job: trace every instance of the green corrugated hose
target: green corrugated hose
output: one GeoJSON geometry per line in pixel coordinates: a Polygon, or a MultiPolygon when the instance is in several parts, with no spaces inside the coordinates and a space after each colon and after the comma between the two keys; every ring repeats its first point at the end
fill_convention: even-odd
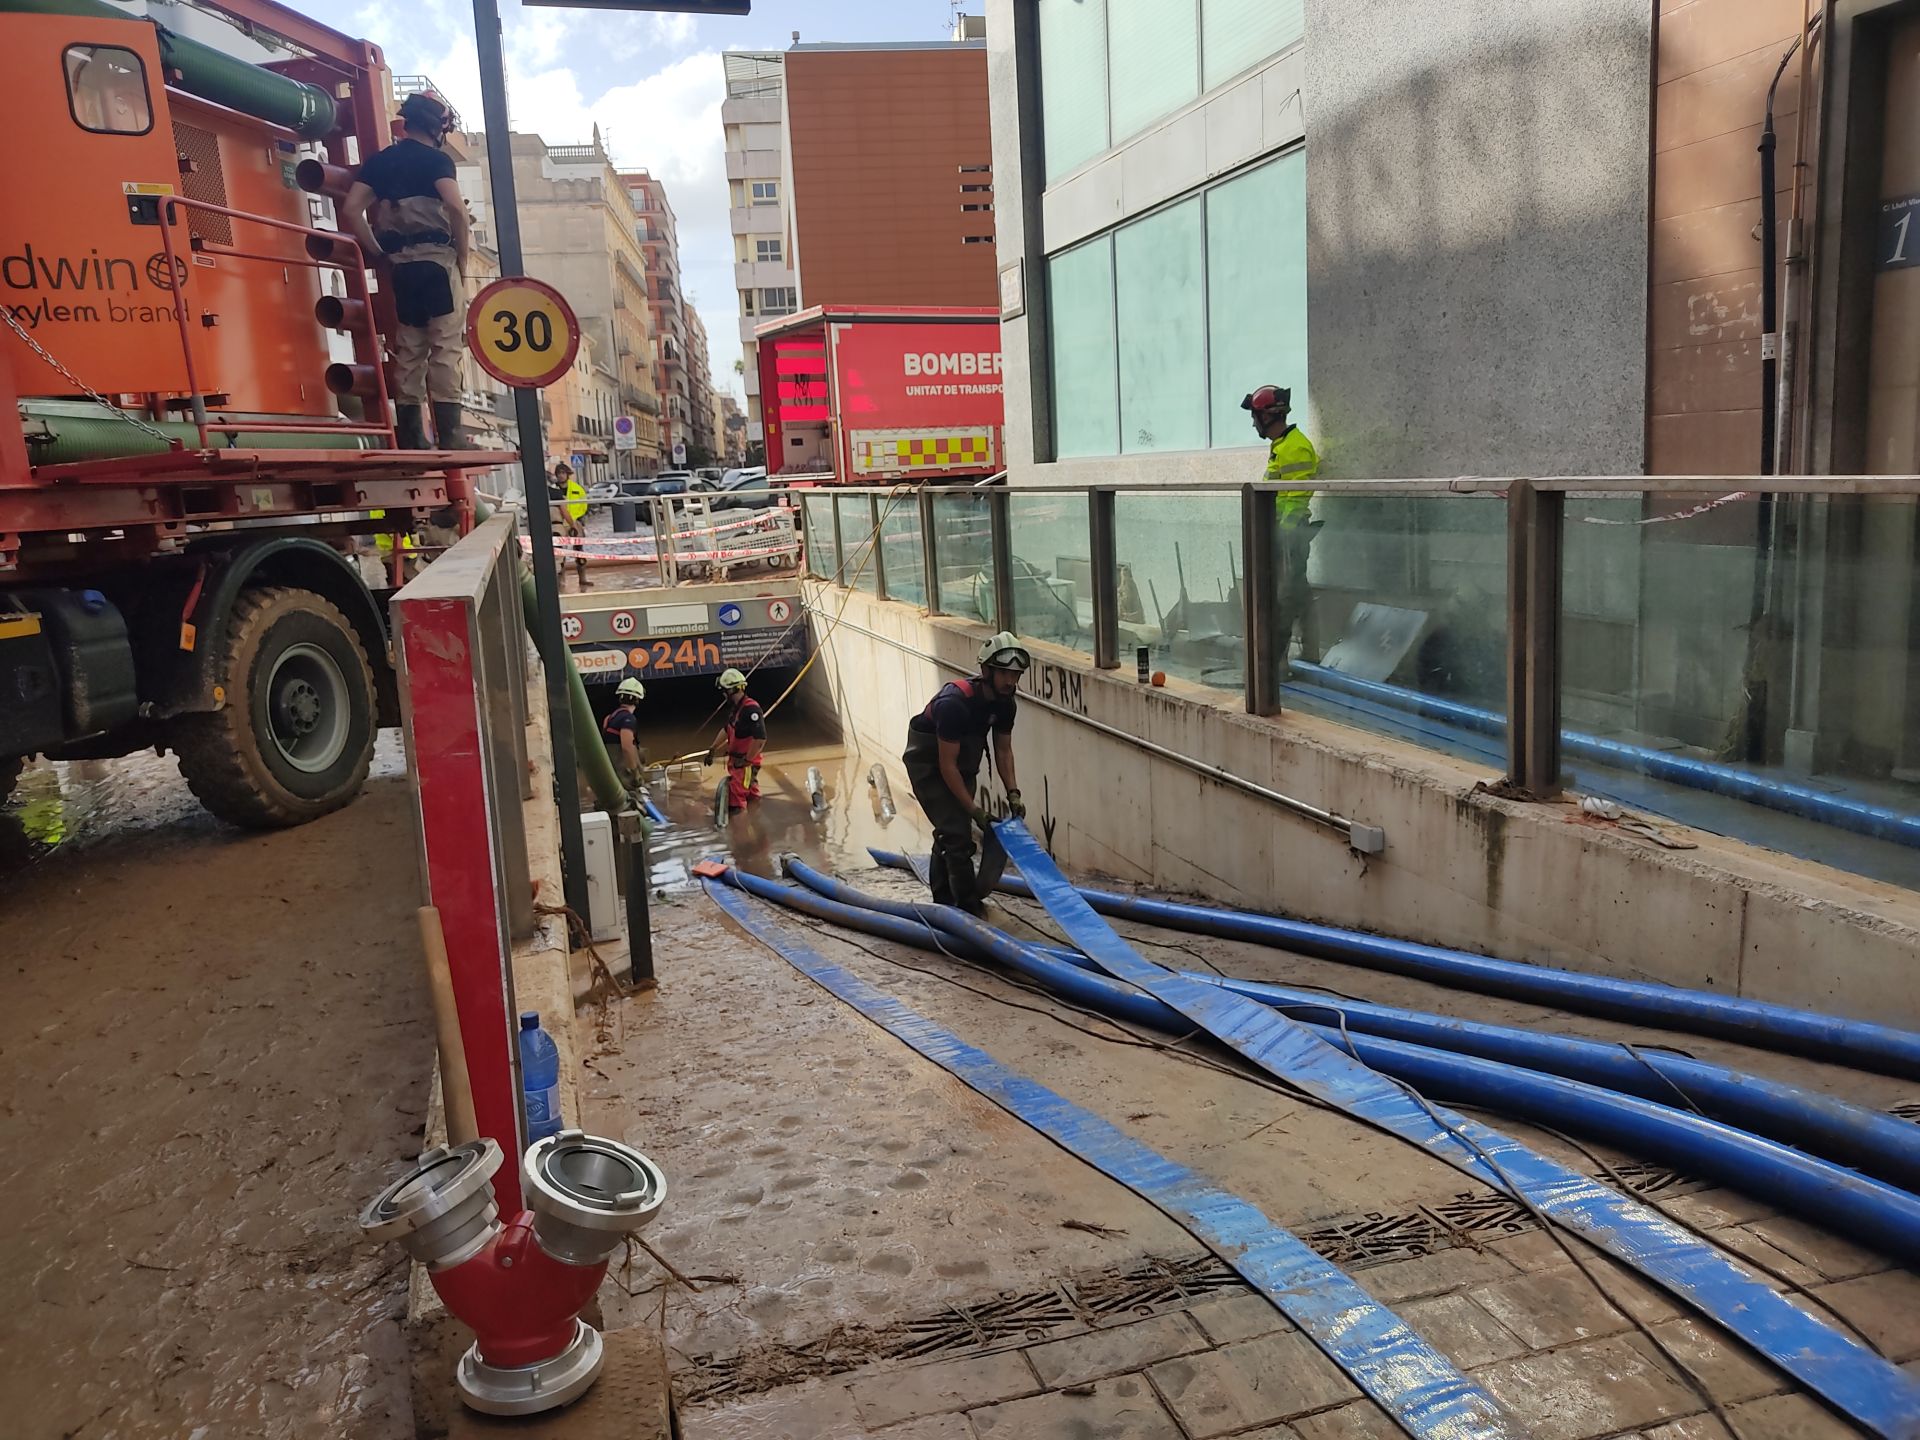
{"type": "MultiPolygon", "coordinates": [[[[187,92],[284,127],[305,139],[320,139],[330,134],[338,123],[335,101],[324,89],[288,78],[173,32],[153,21],[161,56],[169,72],[168,82],[187,92]]],[[[0,0],[0,13],[58,15],[127,21],[141,18],[95,0],[0,0]]]]}
{"type": "MultiPolygon", "coordinates": [[[[565,656],[577,767],[587,780],[599,804],[612,815],[630,807],[639,808],[629,796],[614,767],[606,746],[599,741],[599,727],[571,652],[567,650],[565,656]]],[[[537,595],[532,571],[523,569],[521,577],[523,608],[527,627],[541,650],[543,663],[551,665],[555,661],[545,651],[538,625],[537,595]]]]}
{"type": "MultiPolygon", "coordinates": [[[[164,441],[96,403],[25,399],[18,407],[29,443],[29,456],[34,465],[52,465],[165,453],[170,449],[164,441]]],[[[231,427],[211,423],[209,440],[214,448],[323,450],[372,448],[377,437],[316,432],[247,431],[244,421],[234,421],[231,427]]],[[[198,447],[198,435],[193,425],[180,422],[152,422],[142,416],[142,423],[181,440],[190,451],[198,447]]]]}

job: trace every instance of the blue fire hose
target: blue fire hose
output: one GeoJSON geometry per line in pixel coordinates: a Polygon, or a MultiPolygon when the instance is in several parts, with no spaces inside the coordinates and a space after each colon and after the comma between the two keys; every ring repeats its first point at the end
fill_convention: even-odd
{"type": "MultiPolygon", "coordinates": [[[[1563,752],[1571,757],[1641,773],[1668,782],[1725,796],[1905,846],[1920,847],[1920,817],[1868,802],[1837,796],[1792,782],[1768,778],[1723,765],[1565,729],[1560,736],[1563,752]]],[[[1399,686],[1364,680],[1315,663],[1292,661],[1291,672],[1317,686],[1486,734],[1505,735],[1506,717],[1481,707],[1425,695],[1399,686]]]]}
{"type": "MultiPolygon", "coordinates": [[[[1733,1039],[1763,1049],[1793,1053],[1905,1078],[1920,1078],[1920,1033],[1765,1002],[1504,960],[1296,920],[1084,888],[1080,895],[1100,914],[1186,932],[1248,942],[1582,1014],[1733,1039]]],[[[1025,879],[1010,872],[999,882],[1002,891],[1031,898],[1025,879]]],[[[912,869],[906,856],[874,849],[869,852],[882,865],[912,869]]]]}
{"type": "MultiPolygon", "coordinates": [[[[1920,1125],[1814,1091],[1661,1050],[1465,1020],[1363,1001],[1351,1001],[1284,986],[1180,970],[1182,978],[1217,986],[1262,1002],[1308,1024],[1338,1014],[1349,1031],[1481,1058],[1580,1081],[1667,1105],[1695,1108],[1713,1118],[1847,1166],[1910,1191],[1920,1192],[1920,1125]]],[[[927,945],[913,906],[867,895],[790,856],[785,859],[786,872],[810,890],[846,904],[884,911],[904,928],[887,938],[927,945]]],[[[1031,946],[1039,955],[1085,969],[1095,964],[1084,955],[1063,947],[1031,946]]]]}

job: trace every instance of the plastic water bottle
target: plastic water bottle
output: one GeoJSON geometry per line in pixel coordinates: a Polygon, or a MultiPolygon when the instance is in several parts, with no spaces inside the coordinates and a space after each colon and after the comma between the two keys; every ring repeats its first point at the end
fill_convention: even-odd
{"type": "Polygon", "coordinates": [[[541,1028],[539,1012],[527,1011],[520,1014],[519,1046],[521,1059],[527,1139],[529,1144],[559,1132],[563,1124],[559,1091],[559,1058],[555,1041],[541,1028]]]}

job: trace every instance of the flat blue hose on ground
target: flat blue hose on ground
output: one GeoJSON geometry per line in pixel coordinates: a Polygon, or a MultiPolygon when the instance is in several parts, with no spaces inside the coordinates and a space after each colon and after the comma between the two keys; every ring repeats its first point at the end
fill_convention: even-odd
{"type": "MultiPolygon", "coordinates": [[[[1343,1017],[1348,1031],[1483,1058],[1580,1081],[1667,1105],[1694,1108],[1713,1118],[1847,1166],[1910,1191],[1920,1192],[1920,1125],[1813,1091],[1660,1050],[1459,1019],[1269,984],[1191,971],[1176,971],[1182,978],[1217,986],[1271,1006],[1304,1023],[1327,1023],[1330,1016],[1343,1017]]],[[[887,913],[914,919],[914,907],[872,898],[788,856],[786,870],[804,886],[850,905],[885,908],[887,913]]],[[[1048,946],[1033,946],[1041,955],[1084,968],[1095,963],[1076,951],[1048,946]]],[[[894,937],[913,943],[910,930],[894,937]]]]}
{"type": "MultiPolygon", "coordinates": [[[[1839,1410],[1884,1436],[1920,1437],[1920,1383],[1858,1343],[1799,1309],[1697,1237],[1635,1199],[1624,1196],[1474,1120],[1439,1108],[1271,1009],[1221,988],[1188,981],[1140,957],[1090,908],[1019,821],[1010,819],[994,827],[1011,861],[1020,867],[1037,899],[1077,946],[1115,978],[1137,985],[1270,1073],[1511,1195],[1684,1298],[1839,1410]]],[[[1490,1076],[1465,1073],[1489,1063],[1428,1051],[1429,1062],[1472,1094],[1499,1102],[1500,1095],[1486,1095],[1490,1076]]],[[[1555,1117],[1569,1129],[1602,1122],[1587,1114],[1598,1091],[1587,1095],[1565,1089],[1555,1117]]],[[[979,922],[946,907],[927,906],[923,918],[951,933],[970,935],[979,922]]],[[[1509,1092],[1545,1079],[1507,1066],[1509,1092]]],[[[1710,1123],[1669,1111],[1674,1119],[1710,1123]]],[[[1744,1186],[1764,1198],[1773,1191],[1744,1186]]]]}
{"type": "MultiPolygon", "coordinates": [[[[1501,1113],[1574,1129],[1697,1176],[1765,1195],[1786,1209],[1910,1263],[1920,1262],[1920,1198],[1773,1141],[1700,1115],[1551,1074],[1358,1032],[1339,1023],[1345,1005],[1318,998],[1319,1023],[1304,1023],[1320,1039],[1383,1073],[1439,1095],[1483,1104],[1501,1113]]],[[[957,911],[867,895],[789,857],[787,869],[808,891],[741,874],[737,883],[758,896],[830,921],[924,948],[940,945],[967,958],[991,958],[1056,994],[1101,1013],[1178,1035],[1192,1031],[1194,1017],[1127,983],[1073,967],[1093,963],[1082,955],[1062,964],[1063,952],[1031,946],[957,911]],[[944,943],[929,934],[929,926],[946,932],[944,943]]],[[[1179,979],[1220,988],[1216,978],[1169,974],[1179,979]]],[[[1491,1171],[1468,1171],[1487,1180],[1491,1171]]]]}
{"type": "Polygon", "coordinates": [[[651,822],[657,825],[663,825],[668,823],[668,817],[649,795],[642,793],[641,798],[641,804],[643,812],[651,822]]]}
{"type": "MultiPolygon", "coordinates": [[[[1830,794],[1799,784],[1758,775],[1732,767],[1564,729],[1560,736],[1563,752],[1569,756],[1640,773],[1668,782],[1721,795],[1906,846],[1920,847],[1920,817],[1868,802],[1830,794]]],[[[1361,679],[1318,664],[1293,660],[1290,668],[1296,676],[1320,687],[1451,723],[1484,734],[1505,735],[1507,719],[1499,713],[1465,703],[1426,695],[1403,687],[1361,679]]]]}
{"type": "MultiPolygon", "coordinates": [[[[1285,918],[1090,889],[1078,893],[1098,913],[1176,930],[1292,950],[1298,953],[1588,1015],[1730,1038],[1760,1048],[1802,1055],[1905,1078],[1920,1078],[1920,1033],[1739,997],[1510,961],[1285,918]]],[[[1032,896],[1024,878],[1008,873],[998,887],[1013,895],[1032,896]]],[[[875,849],[869,852],[882,865],[912,869],[906,856],[875,849]]]]}
{"type": "MultiPolygon", "coordinates": [[[[995,1060],[780,930],[763,912],[726,885],[707,881],[707,892],[723,909],[803,973],[998,1105],[1166,1213],[1200,1239],[1260,1291],[1410,1434],[1422,1440],[1524,1440],[1524,1434],[1493,1398],[1338,1268],[1250,1204],[1127,1135],[1097,1116],[995,1060]]],[[[741,884],[754,878],[730,869],[728,879],[741,884]]]]}

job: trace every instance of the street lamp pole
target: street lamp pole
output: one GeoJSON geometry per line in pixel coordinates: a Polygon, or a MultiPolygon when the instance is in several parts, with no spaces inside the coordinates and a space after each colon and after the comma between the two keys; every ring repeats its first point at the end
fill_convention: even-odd
{"type": "MultiPolygon", "coordinates": [[[[519,386],[514,393],[536,596],[536,642],[542,654],[551,732],[552,758],[559,813],[563,886],[566,902],[576,915],[585,917],[588,906],[578,777],[567,666],[569,654],[561,629],[558,573],[547,492],[539,391],[519,386]]],[[[524,275],[501,43],[501,23],[496,0],[473,0],[494,231],[501,273],[506,276],[524,275]]]]}

